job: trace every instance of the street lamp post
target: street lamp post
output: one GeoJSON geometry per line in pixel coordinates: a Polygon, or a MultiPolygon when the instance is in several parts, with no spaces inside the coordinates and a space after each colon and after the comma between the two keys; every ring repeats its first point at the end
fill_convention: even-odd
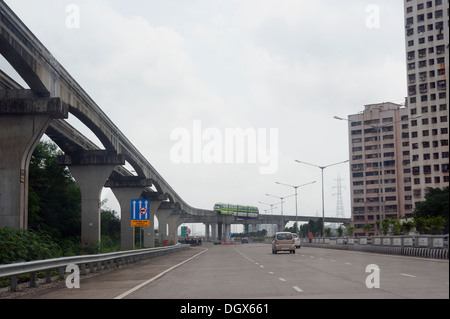
{"type": "Polygon", "coordinates": [[[270,206],[271,214],[271,222],[272,222],[271,226],[272,224],[271,228],[272,234],[273,232],[273,224],[274,226],[273,219],[273,211],[274,205],[277,205],[275,204],[271,204],[259,201],[259,203],[263,204],[268,205],[270,206]]]}
{"type": "Polygon", "coordinates": [[[270,194],[266,194],[266,196],[268,196],[278,198],[280,199],[281,211],[281,218],[283,226],[284,226],[283,209],[283,199],[289,197],[296,195],[294,194],[290,195],[281,197],[279,196],[272,195],[270,194]]]}
{"type": "Polygon", "coordinates": [[[297,189],[300,187],[315,183],[317,181],[312,181],[314,182],[311,182],[296,186],[288,184],[278,182],[274,182],[277,184],[286,186],[291,187],[293,187],[295,190],[295,203],[296,219],[297,227],[298,225],[298,211],[297,194],[298,196],[297,189]]]}
{"type": "Polygon", "coordinates": [[[315,164],[308,163],[303,161],[295,160],[295,161],[299,163],[308,165],[316,167],[321,169],[321,175],[322,187],[321,185],[322,191],[322,232],[321,236],[323,237],[324,233],[324,169],[329,167],[344,163],[349,162],[349,160],[347,160],[339,162],[324,166],[320,166],[315,164]]]}

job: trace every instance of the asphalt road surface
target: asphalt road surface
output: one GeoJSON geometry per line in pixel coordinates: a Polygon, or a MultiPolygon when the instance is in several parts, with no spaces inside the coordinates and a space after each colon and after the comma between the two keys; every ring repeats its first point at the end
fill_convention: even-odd
{"type": "Polygon", "coordinates": [[[75,298],[126,299],[249,299],[332,298],[422,298],[449,298],[449,260],[430,259],[304,247],[297,249],[296,254],[282,253],[273,255],[269,244],[238,244],[234,246],[215,246],[207,244],[188,250],[134,264],[118,269],[104,271],[98,274],[81,279],[80,288],[67,289],[63,283],[51,288],[30,290],[25,294],[17,294],[18,298],[53,298],[71,299],[75,298]]]}

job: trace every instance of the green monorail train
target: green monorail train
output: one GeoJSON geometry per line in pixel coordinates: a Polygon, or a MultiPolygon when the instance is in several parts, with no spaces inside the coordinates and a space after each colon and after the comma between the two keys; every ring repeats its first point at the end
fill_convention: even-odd
{"type": "Polygon", "coordinates": [[[220,203],[216,203],[214,206],[214,212],[215,212],[219,215],[231,215],[236,217],[237,218],[257,218],[259,214],[259,211],[257,207],[251,206],[247,206],[228,204],[220,203]]]}

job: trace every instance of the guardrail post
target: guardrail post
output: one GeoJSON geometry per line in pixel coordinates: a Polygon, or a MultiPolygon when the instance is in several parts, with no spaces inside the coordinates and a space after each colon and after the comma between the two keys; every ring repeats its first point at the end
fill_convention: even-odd
{"type": "Polygon", "coordinates": [[[81,264],[80,274],[82,275],[86,275],[86,264],[84,263],[81,264]]]}
{"type": "Polygon", "coordinates": [[[47,269],[46,272],[46,278],[45,282],[47,283],[51,283],[51,269],[47,269]]]}
{"type": "Polygon", "coordinates": [[[16,292],[18,291],[18,277],[15,275],[14,275],[10,277],[10,287],[11,291],[16,292]]]}
{"type": "Polygon", "coordinates": [[[29,283],[29,287],[32,288],[36,287],[36,272],[31,272],[30,275],[29,283]]]}
{"type": "Polygon", "coordinates": [[[59,279],[64,280],[65,274],[65,268],[63,267],[59,267],[59,279]]]}

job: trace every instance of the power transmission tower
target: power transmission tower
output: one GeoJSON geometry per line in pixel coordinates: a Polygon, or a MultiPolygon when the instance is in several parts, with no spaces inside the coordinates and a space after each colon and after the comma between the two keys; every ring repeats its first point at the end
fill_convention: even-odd
{"type": "Polygon", "coordinates": [[[342,186],[342,179],[338,173],[337,183],[336,190],[337,201],[336,212],[336,217],[339,218],[344,218],[344,209],[342,195],[342,188],[346,188],[342,186]]]}

